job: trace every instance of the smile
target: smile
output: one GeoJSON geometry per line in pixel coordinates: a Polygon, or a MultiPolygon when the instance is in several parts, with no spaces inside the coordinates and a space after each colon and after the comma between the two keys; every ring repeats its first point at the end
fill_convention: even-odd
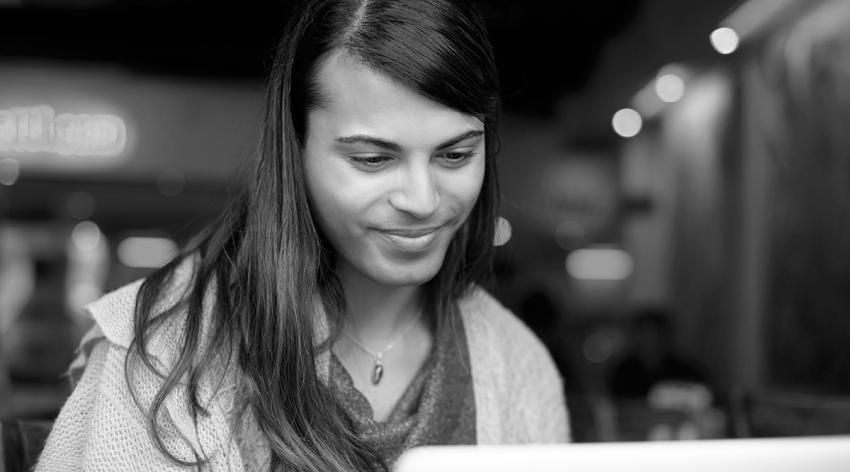
{"type": "Polygon", "coordinates": [[[378,230],[378,233],[382,235],[385,239],[404,252],[420,252],[428,248],[436,238],[438,234],[439,227],[430,227],[432,228],[412,229],[400,229],[378,230]]]}

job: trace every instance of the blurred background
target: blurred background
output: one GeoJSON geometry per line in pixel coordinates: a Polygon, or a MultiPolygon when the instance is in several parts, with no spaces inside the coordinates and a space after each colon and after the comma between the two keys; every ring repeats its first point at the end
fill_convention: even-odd
{"type": "MultiPolygon", "coordinates": [[[[850,2],[845,0],[643,0],[545,1],[477,0],[488,22],[499,65],[505,104],[499,161],[504,197],[498,236],[496,296],[534,329],[549,348],[564,378],[576,441],[606,441],[802,435],[850,433],[850,49],[850,2]]],[[[165,0],[0,0],[0,420],[53,419],[70,391],[65,372],[81,336],[91,323],[82,307],[103,294],[150,272],[227,204],[233,176],[254,149],[261,118],[264,76],[287,16],[288,2],[165,0]]]]}

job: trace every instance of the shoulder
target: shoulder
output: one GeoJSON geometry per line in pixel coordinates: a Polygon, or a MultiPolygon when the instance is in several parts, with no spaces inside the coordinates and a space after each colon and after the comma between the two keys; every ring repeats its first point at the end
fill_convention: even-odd
{"type": "MultiPolygon", "coordinates": [[[[77,383],[54,423],[38,462],[37,471],[127,470],[179,472],[186,469],[166,457],[152,439],[148,415],[161,384],[161,378],[151,370],[132,367],[133,388],[129,385],[126,360],[127,350],[103,337],[87,336],[84,347],[85,364],[77,383]]],[[[194,416],[186,409],[190,394],[182,385],[166,396],[158,415],[161,420],[159,434],[162,447],[179,460],[192,461],[200,457],[209,460],[210,470],[241,470],[241,452],[232,444],[228,403],[230,391],[220,387],[213,398],[206,383],[202,383],[199,390],[206,414],[194,416]]]]}
{"type": "Polygon", "coordinates": [[[477,431],[479,443],[499,443],[562,442],[567,440],[569,435],[566,407],[561,378],[549,353],[540,340],[514,314],[481,288],[475,288],[458,303],[466,335],[476,400],[477,431]]]}
{"type": "MultiPolygon", "coordinates": [[[[155,295],[152,309],[144,316],[155,317],[165,313],[169,313],[156,320],[146,332],[144,350],[151,365],[137,356],[130,356],[131,348],[138,349],[133,343],[138,339],[136,331],[136,314],[140,291],[147,280],[140,279],[117,289],[84,307],[95,323],[93,327],[81,341],[77,357],[71,365],[69,371],[72,382],[76,381],[87,367],[90,348],[101,340],[107,342],[112,348],[113,355],[129,361],[133,360],[133,370],[138,369],[146,373],[153,366],[162,372],[168,372],[179,360],[188,324],[187,296],[193,284],[195,260],[188,258],[176,265],[168,280],[155,295]]],[[[206,290],[204,304],[200,314],[199,333],[198,341],[200,346],[206,346],[209,338],[211,317],[210,313],[215,287],[211,284],[206,290]]],[[[221,376],[219,365],[214,363],[215,369],[208,368],[206,373],[210,376],[221,376]]],[[[146,380],[150,386],[161,383],[155,377],[146,380]]],[[[134,384],[142,381],[142,376],[134,375],[134,384]]]]}
{"type": "MultiPolygon", "coordinates": [[[[140,279],[121,287],[105,295],[99,299],[85,306],[85,310],[89,313],[98,328],[106,339],[112,343],[124,348],[129,348],[135,336],[134,326],[136,307],[140,290],[146,279],[140,279]]],[[[164,289],[158,295],[153,311],[159,313],[176,306],[185,298],[193,280],[196,261],[194,257],[187,257],[176,266],[164,289]]],[[[168,338],[174,338],[175,330],[173,324],[181,324],[184,317],[179,313],[175,316],[165,322],[168,326],[164,329],[157,330],[164,335],[169,332],[168,338]]],[[[156,343],[166,342],[160,335],[150,341],[156,343]]],[[[151,352],[160,352],[155,349],[151,352]]]]}
{"type": "Polygon", "coordinates": [[[112,468],[131,470],[132,464],[120,458],[132,455],[145,455],[145,463],[162,470],[168,470],[167,463],[161,459],[152,446],[146,439],[145,420],[140,410],[133,405],[132,397],[124,382],[123,367],[123,358],[119,347],[98,336],[85,341],[85,367],[73,391],[55,420],[44,448],[38,460],[37,471],[60,470],[85,470],[88,465],[105,459],[111,454],[113,458],[106,463],[112,468]]]}
{"type": "MultiPolygon", "coordinates": [[[[151,439],[147,416],[158,399],[163,383],[162,375],[128,354],[134,338],[134,320],[139,290],[145,280],[138,280],[106,295],[86,307],[96,324],[82,339],[77,358],[71,366],[70,375],[76,384],[71,397],[63,408],[55,429],[68,434],[55,433],[54,448],[59,454],[68,448],[81,450],[73,460],[83,462],[98,460],[116,451],[146,458],[144,470],[176,470],[181,468],[165,459],[151,439]],[[75,442],[67,439],[82,434],[80,441],[75,442]]],[[[183,460],[194,460],[200,450],[214,463],[237,461],[238,450],[231,447],[231,422],[237,382],[227,364],[213,362],[198,380],[197,390],[193,391],[182,381],[163,398],[160,409],[163,420],[157,425],[166,449],[183,460]],[[195,416],[187,406],[191,404],[194,394],[207,413],[195,416]]],[[[159,324],[148,340],[146,349],[157,368],[173,365],[179,354],[187,317],[186,310],[181,307],[159,324]]],[[[158,313],[176,306],[184,298],[192,280],[192,266],[182,263],[177,268],[157,300],[153,312],[158,313]]],[[[73,467],[61,470],[77,470],[73,467]]]]}
{"type": "Polygon", "coordinates": [[[485,290],[479,287],[475,287],[459,302],[459,306],[468,338],[472,338],[473,342],[480,343],[492,350],[500,352],[503,356],[511,358],[517,363],[532,362],[539,361],[540,356],[549,360],[548,351],[534,333],[516,316],[485,290]]]}

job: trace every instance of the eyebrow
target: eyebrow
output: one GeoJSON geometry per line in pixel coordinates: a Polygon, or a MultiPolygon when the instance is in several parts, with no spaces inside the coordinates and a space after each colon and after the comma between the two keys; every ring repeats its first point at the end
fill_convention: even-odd
{"type": "MultiPolygon", "coordinates": [[[[397,143],[366,135],[354,135],[336,138],[335,142],[342,144],[366,144],[382,148],[394,152],[401,152],[402,146],[397,143]]],[[[473,129],[447,140],[438,145],[436,149],[443,149],[454,145],[467,139],[483,135],[485,131],[478,129],[473,129]]]]}

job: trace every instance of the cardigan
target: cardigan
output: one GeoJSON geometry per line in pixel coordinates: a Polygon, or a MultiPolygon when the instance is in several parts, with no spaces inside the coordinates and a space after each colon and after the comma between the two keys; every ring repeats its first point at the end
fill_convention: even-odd
{"type": "MultiPolygon", "coordinates": [[[[133,335],[133,319],[137,292],[143,280],[139,280],[104,296],[86,307],[96,324],[82,339],[78,357],[70,368],[71,378],[79,380],[56,420],[37,464],[35,471],[185,471],[158,450],[149,431],[146,417],[141,409],[150,406],[163,380],[140,363],[125,363],[133,335]],[[128,380],[134,383],[136,398],[131,395],[128,380]]],[[[557,443],[569,441],[568,416],[561,378],[547,350],[523,323],[481,288],[474,288],[458,302],[466,338],[473,386],[478,444],[557,443]]],[[[198,451],[205,460],[203,471],[261,471],[267,463],[268,447],[254,420],[232,421],[238,407],[235,369],[213,363],[199,381],[198,396],[207,413],[193,418],[188,409],[189,392],[185,385],[175,388],[166,398],[159,415],[162,443],[176,457],[190,461],[196,460],[198,451]]],[[[185,312],[167,318],[149,339],[148,350],[153,356],[155,366],[162,367],[173,364],[178,352],[185,312]]],[[[184,262],[176,268],[170,287],[153,309],[157,311],[173,306],[183,298],[192,278],[193,264],[184,262]]],[[[315,359],[320,381],[328,382],[330,359],[327,349],[315,359]]],[[[325,340],[329,332],[324,314],[316,317],[316,341],[325,340]]],[[[214,285],[206,294],[203,311],[209,312],[213,302],[214,285]]],[[[208,331],[202,321],[201,344],[208,331]]]]}

